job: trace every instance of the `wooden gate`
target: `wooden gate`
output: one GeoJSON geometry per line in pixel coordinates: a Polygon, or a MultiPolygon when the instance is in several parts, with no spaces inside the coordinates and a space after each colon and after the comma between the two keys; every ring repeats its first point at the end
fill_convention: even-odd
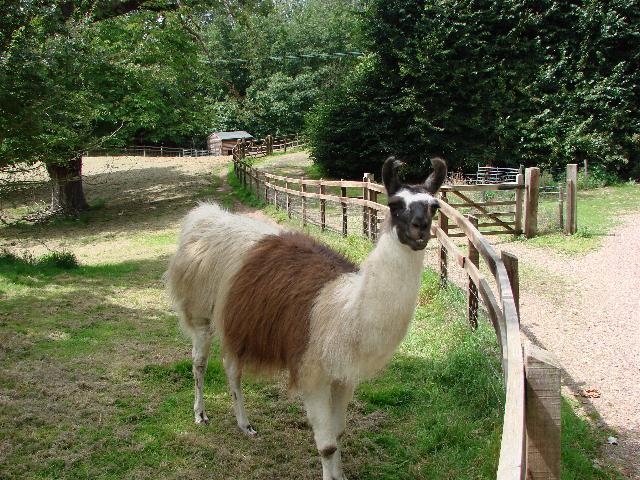
{"type": "MultiPolygon", "coordinates": [[[[440,197],[450,205],[465,214],[472,215],[478,219],[478,228],[483,235],[501,235],[508,234],[517,236],[523,234],[523,208],[525,187],[523,174],[517,174],[515,182],[495,184],[460,185],[446,185],[440,188],[440,197]],[[510,192],[509,198],[502,196],[496,198],[488,192],[510,192]],[[473,199],[474,192],[482,193],[480,199],[473,199]]],[[[447,231],[459,228],[448,223],[441,226],[447,231]]],[[[459,232],[449,233],[449,237],[462,237],[465,233],[459,232]]]]}

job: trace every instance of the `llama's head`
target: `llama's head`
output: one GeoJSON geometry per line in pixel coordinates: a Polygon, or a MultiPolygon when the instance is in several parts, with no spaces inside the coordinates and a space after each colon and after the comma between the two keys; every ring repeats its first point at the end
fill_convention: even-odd
{"type": "Polygon", "coordinates": [[[423,184],[411,185],[401,183],[397,175],[397,168],[403,163],[391,156],[385,161],[382,171],[382,177],[388,196],[388,205],[390,209],[390,226],[396,230],[399,241],[414,250],[421,250],[425,248],[430,237],[432,219],[439,207],[439,203],[435,195],[446,177],[447,169],[445,161],[438,157],[430,159],[434,170],[423,184]]]}

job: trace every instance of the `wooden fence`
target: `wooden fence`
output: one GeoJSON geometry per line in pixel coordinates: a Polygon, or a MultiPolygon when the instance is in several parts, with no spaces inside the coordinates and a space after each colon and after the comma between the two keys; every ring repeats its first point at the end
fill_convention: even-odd
{"type": "MultiPolygon", "coordinates": [[[[503,373],[505,382],[505,407],[498,469],[496,475],[497,480],[560,479],[560,368],[552,354],[528,343],[522,346],[519,318],[519,283],[517,258],[505,252],[499,255],[479,230],[477,217],[465,215],[456,207],[446,201],[446,194],[453,190],[445,186],[438,220],[432,225],[432,232],[439,243],[440,275],[442,284],[448,283],[448,270],[455,265],[464,271],[467,279],[467,317],[473,329],[477,325],[479,302],[483,305],[492,324],[500,347],[503,373]],[[448,231],[455,226],[466,239],[467,253],[463,252],[448,231]],[[491,274],[487,277],[483,273],[486,269],[491,274]]],[[[260,171],[238,158],[234,158],[234,173],[244,186],[266,201],[286,210],[292,216],[292,198],[299,198],[301,207],[296,213],[306,222],[309,217],[307,201],[316,201],[319,209],[319,227],[326,229],[327,203],[338,205],[343,219],[342,234],[348,234],[348,208],[363,209],[362,233],[374,240],[378,235],[379,223],[388,210],[387,206],[378,202],[378,196],[386,194],[383,186],[373,183],[370,175],[365,175],[363,181],[334,181],[297,179],[279,176],[260,171]],[[363,193],[356,197],[348,196],[349,191],[363,193]],[[328,194],[328,189],[339,190],[339,195],[328,194]]],[[[523,190],[517,182],[516,192],[523,190]]]]}
{"type": "Polygon", "coordinates": [[[196,149],[188,149],[175,147],[153,146],[131,146],[129,147],[115,147],[95,149],[85,152],[84,156],[131,156],[154,157],[192,157],[207,156],[211,155],[208,150],[196,149]]]}
{"type": "Polygon", "coordinates": [[[286,152],[288,149],[304,147],[305,141],[297,135],[288,137],[273,137],[269,135],[263,139],[246,141],[244,138],[234,147],[232,152],[234,159],[243,159],[247,157],[261,157],[269,155],[275,152],[286,152]]]}

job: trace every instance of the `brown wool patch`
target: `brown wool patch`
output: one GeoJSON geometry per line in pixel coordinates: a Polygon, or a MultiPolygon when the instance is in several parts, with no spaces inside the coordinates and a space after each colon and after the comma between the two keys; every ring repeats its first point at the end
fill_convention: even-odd
{"type": "Polygon", "coordinates": [[[311,309],[318,293],[326,284],[342,274],[357,271],[357,267],[342,256],[308,236],[295,232],[284,232],[278,235],[269,235],[258,241],[246,258],[244,264],[234,277],[224,310],[224,350],[237,358],[241,365],[247,365],[258,370],[271,369],[289,369],[291,386],[296,385],[299,362],[308,345],[311,309]]]}

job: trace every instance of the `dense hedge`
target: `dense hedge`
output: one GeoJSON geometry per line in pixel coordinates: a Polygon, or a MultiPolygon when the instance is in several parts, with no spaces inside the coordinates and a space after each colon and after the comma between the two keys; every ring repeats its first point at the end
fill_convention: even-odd
{"type": "Polygon", "coordinates": [[[444,155],[454,170],[474,171],[477,163],[500,165],[537,165],[557,173],[568,163],[587,161],[621,177],[640,176],[640,122],[638,113],[640,81],[639,1],[542,1],[514,0],[502,2],[461,0],[427,3],[414,0],[373,0],[365,15],[364,33],[372,53],[350,74],[349,78],[309,115],[307,125],[314,158],[330,175],[357,177],[364,171],[377,171],[385,155],[392,153],[404,158],[414,172],[424,170],[431,155],[444,155]]]}

